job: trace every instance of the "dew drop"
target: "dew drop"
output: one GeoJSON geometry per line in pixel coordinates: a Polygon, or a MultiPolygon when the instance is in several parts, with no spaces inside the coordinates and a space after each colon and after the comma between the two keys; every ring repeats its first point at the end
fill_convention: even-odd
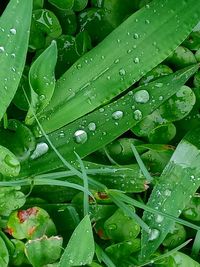
{"type": "Polygon", "coordinates": [[[12,28],[11,30],[10,28],[10,33],[14,35],[16,34],[16,29],[12,28]]]}
{"type": "Polygon", "coordinates": [[[133,51],[130,49],[128,49],[127,52],[129,54],[133,51]]]}
{"type": "Polygon", "coordinates": [[[5,51],[4,47],[0,46],[0,53],[1,53],[5,51]]]}
{"type": "Polygon", "coordinates": [[[164,191],[164,195],[167,196],[171,196],[171,190],[167,189],[164,191]]]}
{"type": "Polygon", "coordinates": [[[161,88],[163,85],[163,83],[157,83],[156,82],[155,87],[161,88]]]}
{"type": "Polygon", "coordinates": [[[87,133],[83,130],[77,130],[74,134],[74,138],[76,143],[80,144],[84,144],[87,140],[87,133]]]}
{"type": "Polygon", "coordinates": [[[77,69],[81,69],[82,67],[82,65],[80,63],[76,65],[76,67],[77,69]]]}
{"type": "Polygon", "coordinates": [[[148,91],[144,90],[139,90],[141,91],[137,91],[134,95],[134,98],[137,103],[147,103],[149,101],[150,97],[148,91]]]}
{"type": "Polygon", "coordinates": [[[149,237],[149,241],[152,241],[158,238],[160,234],[160,231],[156,229],[152,229],[150,232],[149,237]]]}
{"type": "Polygon", "coordinates": [[[105,112],[104,111],[104,108],[100,108],[99,111],[101,113],[105,112]]]}
{"type": "Polygon", "coordinates": [[[92,122],[88,124],[88,129],[91,131],[95,131],[96,129],[96,124],[93,122],[92,122]]]}
{"type": "Polygon", "coordinates": [[[150,21],[149,20],[145,20],[146,25],[147,24],[150,24],[150,21]]]}
{"type": "Polygon", "coordinates": [[[118,120],[122,118],[123,116],[123,111],[117,110],[119,111],[115,111],[112,115],[112,118],[116,120],[118,120]]]}
{"type": "Polygon", "coordinates": [[[139,36],[136,32],[134,35],[134,39],[138,39],[139,37],[139,36]]]}
{"type": "Polygon", "coordinates": [[[30,157],[32,160],[37,158],[43,155],[48,152],[49,148],[47,144],[43,142],[42,143],[38,143],[36,146],[36,149],[35,149],[30,157]]]}
{"type": "Polygon", "coordinates": [[[12,53],[11,56],[13,58],[17,57],[16,56],[15,53],[12,53]]]}
{"type": "Polygon", "coordinates": [[[155,221],[158,223],[161,223],[164,219],[165,218],[161,215],[160,214],[156,215],[155,221]]]}
{"type": "Polygon", "coordinates": [[[113,62],[116,64],[119,63],[119,59],[117,59],[113,62]]]}
{"type": "Polygon", "coordinates": [[[163,100],[163,96],[159,96],[159,100],[162,101],[163,100]]]}
{"type": "Polygon", "coordinates": [[[119,70],[119,74],[122,76],[123,76],[127,73],[126,72],[123,68],[119,70]]]}
{"type": "Polygon", "coordinates": [[[46,99],[46,96],[42,94],[42,95],[39,96],[39,100],[42,101],[46,99]]]}
{"type": "Polygon", "coordinates": [[[138,57],[137,56],[134,60],[134,63],[138,64],[140,61],[138,57]]]}
{"type": "Polygon", "coordinates": [[[142,112],[140,110],[136,110],[133,112],[134,114],[135,121],[136,119],[137,121],[142,119],[142,112]]]}

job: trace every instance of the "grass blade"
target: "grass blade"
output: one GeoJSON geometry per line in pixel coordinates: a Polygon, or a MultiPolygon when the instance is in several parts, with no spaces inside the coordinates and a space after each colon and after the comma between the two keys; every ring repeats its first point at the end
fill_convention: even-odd
{"type": "Polygon", "coordinates": [[[23,169],[21,175],[24,176],[29,175],[34,172],[35,174],[43,172],[47,172],[60,167],[66,164],[63,159],[59,160],[60,156],[55,154],[57,151],[70,161],[75,161],[76,157],[74,151],[82,158],[109,143],[135,125],[149,114],[152,112],[179,90],[180,88],[198,68],[198,64],[187,68],[166,77],[160,79],[146,86],[139,87],[139,88],[130,92],[118,100],[110,104],[99,110],[97,110],[70,124],[52,133],[47,136],[43,130],[44,137],[37,139],[38,143],[44,142],[49,139],[51,143],[51,148],[53,143],[56,149],[49,149],[48,153],[39,158],[25,163],[22,167],[23,169]],[[144,89],[149,95],[149,101],[146,103],[137,103],[134,98],[134,93],[139,92],[143,92],[144,89]],[[158,82],[163,84],[162,88],[155,86],[158,82]],[[158,99],[161,95],[163,96],[162,100],[156,101],[151,101],[154,99],[158,99]],[[120,111],[121,117],[115,117],[117,111],[120,111]],[[96,127],[91,128],[91,124],[96,127]]]}
{"type": "Polygon", "coordinates": [[[140,10],[131,16],[111,33],[107,38],[96,47],[79,59],[58,81],[56,87],[51,103],[39,118],[45,131],[49,133],[63,126],[88,113],[101,105],[106,103],[125,90],[142,77],[146,73],[161,62],[183,41],[198,22],[200,13],[199,3],[195,0],[180,1],[174,5],[174,0],[165,0],[161,5],[159,0],[153,0],[147,7],[140,10]],[[82,107],[77,109],[77,106],[82,107]]]}
{"type": "MultiPolygon", "coordinates": [[[[199,167],[200,163],[200,140],[199,133],[200,129],[196,127],[196,129],[188,133],[184,139],[180,142],[167,166],[165,168],[159,180],[159,182],[154,188],[148,201],[148,205],[156,209],[170,214],[176,217],[178,217],[192,196],[200,186],[200,171],[199,167]]],[[[143,218],[151,229],[150,235],[146,234],[143,230],[142,235],[142,245],[141,258],[144,260],[148,258],[159,246],[162,242],[169,231],[173,224],[173,221],[163,217],[162,220],[145,211],[143,218]]]]}

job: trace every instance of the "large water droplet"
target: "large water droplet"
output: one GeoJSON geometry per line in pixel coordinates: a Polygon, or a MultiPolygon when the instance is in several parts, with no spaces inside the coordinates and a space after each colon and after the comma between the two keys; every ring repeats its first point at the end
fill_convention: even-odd
{"type": "Polygon", "coordinates": [[[122,118],[123,116],[123,111],[117,110],[119,111],[115,111],[112,115],[112,118],[116,120],[118,120],[122,118]]]}
{"type": "Polygon", "coordinates": [[[164,217],[162,215],[158,214],[157,216],[156,214],[155,220],[157,223],[161,223],[164,219],[164,217]]]}
{"type": "Polygon", "coordinates": [[[134,98],[137,103],[146,103],[148,102],[150,98],[149,94],[147,90],[139,90],[141,91],[137,91],[134,95],[134,98]]]}
{"type": "Polygon", "coordinates": [[[136,110],[132,113],[134,113],[134,119],[137,120],[137,121],[142,119],[142,112],[140,110],[136,110]]]}
{"type": "Polygon", "coordinates": [[[93,122],[92,122],[88,124],[88,129],[91,131],[95,131],[96,129],[96,124],[93,122]]]}
{"type": "Polygon", "coordinates": [[[167,196],[171,196],[171,190],[167,189],[164,191],[164,195],[167,196]]]}
{"type": "Polygon", "coordinates": [[[152,241],[158,238],[160,234],[160,231],[156,229],[151,229],[149,236],[149,241],[152,241]]]}
{"type": "Polygon", "coordinates": [[[36,149],[35,149],[30,157],[32,160],[37,158],[43,155],[48,152],[49,149],[48,144],[47,144],[43,142],[42,143],[38,143],[36,146],[36,149]]]}
{"type": "Polygon", "coordinates": [[[16,34],[16,29],[12,28],[11,30],[10,28],[10,33],[14,35],[16,34]]]}
{"type": "Polygon", "coordinates": [[[83,130],[77,130],[74,134],[74,138],[76,143],[80,144],[84,144],[87,140],[87,133],[83,130]]]}
{"type": "Polygon", "coordinates": [[[4,47],[0,46],[0,53],[1,53],[5,51],[4,47]]]}

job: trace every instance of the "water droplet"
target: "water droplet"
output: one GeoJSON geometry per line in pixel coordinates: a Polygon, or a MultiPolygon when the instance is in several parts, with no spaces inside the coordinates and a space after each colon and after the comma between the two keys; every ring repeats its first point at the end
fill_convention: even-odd
{"type": "Polygon", "coordinates": [[[161,88],[163,85],[163,83],[157,83],[156,82],[155,87],[161,88]]]}
{"type": "Polygon", "coordinates": [[[119,39],[117,39],[117,42],[120,43],[122,41],[119,39]]]}
{"type": "Polygon", "coordinates": [[[102,54],[101,59],[105,59],[105,55],[104,57],[102,54]]]}
{"type": "Polygon", "coordinates": [[[160,231],[156,229],[151,229],[149,236],[149,241],[152,241],[158,238],[160,234],[160,231]]]}
{"type": "Polygon", "coordinates": [[[107,76],[107,79],[110,80],[111,78],[111,76],[107,76]]]}
{"type": "Polygon", "coordinates": [[[129,54],[133,51],[130,49],[128,49],[127,52],[129,54]]]}
{"type": "Polygon", "coordinates": [[[81,69],[82,67],[82,65],[80,63],[76,65],[76,67],[77,69],[81,69]]]}
{"type": "Polygon", "coordinates": [[[46,99],[46,96],[42,94],[42,95],[39,96],[39,100],[42,101],[46,99]]]}
{"type": "Polygon", "coordinates": [[[76,143],[80,144],[84,144],[87,140],[87,133],[83,130],[77,130],[74,134],[74,138],[76,143]]]}
{"type": "Polygon", "coordinates": [[[164,217],[162,215],[158,214],[157,216],[156,214],[155,220],[157,223],[161,223],[164,219],[164,217]]]}
{"type": "Polygon", "coordinates": [[[10,155],[6,155],[4,159],[4,162],[11,167],[15,167],[19,166],[19,161],[15,158],[10,155]]]}
{"type": "Polygon", "coordinates": [[[137,91],[134,95],[134,98],[137,103],[147,103],[149,101],[150,97],[148,91],[144,90],[139,90],[141,91],[137,91]]]}
{"type": "Polygon", "coordinates": [[[138,57],[137,56],[134,60],[134,63],[138,64],[140,61],[138,57]]]}
{"type": "Polygon", "coordinates": [[[108,225],[108,230],[112,230],[110,231],[117,229],[117,225],[115,224],[112,224],[108,225]]]}
{"type": "Polygon", "coordinates": [[[16,29],[12,28],[11,30],[10,28],[10,33],[14,35],[16,34],[16,29]]]}
{"type": "Polygon", "coordinates": [[[127,73],[126,72],[123,68],[119,70],[119,74],[122,76],[123,76],[127,73]]]}
{"type": "Polygon", "coordinates": [[[146,24],[150,24],[150,22],[148,19],[146,20],[145,21],[146,24]]]}
{"type": "Polygon", "coordinates": [[[116,64],[119,63],[119,59],[117,59],[113,62],[116,64]]]}
{"type": "Polygon", "coordinates": [[[11,69],[14,73],[16,70],[13,66],[11,69]]]}
{"type": "Polygon", "coordinates": [[[43,155],[48,152],[49,148],[47,144],[42,142],[43,143],[39,143],[36,145],[36,149],[35,149],[30,157],[32,160],[37,158],[43,155]]]}
{"type": "Polygon", "coordinates": [[[95,131],[96,129],[96,124],[93,122],[92,122],[88,124],[88,129],[91,131],[95,131]]]}
{"type": "Polygon", "coordinates": [[[59,136],[63,138],[64,136],[65,138],[65,134],[64,131],[61,131],[59,135],[59,136]]]}
{"type": "Polygon", "coordinates": [[[139,37],[139,36],[136,32],[134,35],[134,39],[138,39],[139,37]]]}
{"type": "Polygon", "coordinates": [[[150,7],[150,5],[148,4],[146,4],[146,8],[149,9],[150,7]]]}
{"type": "Polygon", "coordinates": [[[171,196],[171,190],[167,189],[164,191],[164,195],[167,196],[171,196]]]}
{"type": "Polygon", "coordinates": [[[4,47],[0,46],[0,53],[1,53],[5,51],[4,47]]]}
{"type": "Polygon", "coordinates": [[[159,96],[159,100],[162,101],[163,100],[163,96],[159,96]]]}
{"type": "Polygon", "coordinates": [[[118,120],[122,118],[123,116],[123,111],[117,110],[119,111],[115,111],[112,115],[112,118],[116,120],[118,120]]]}
{"type": "Polygon", "coordinates": [[[135,121],[136,119],[137,121],[142,119],[142,112],[140,110],[136,110],[133,112],[134,114],[135,121]]]}
{"type": "Polygon", "coordinates": [[[13,58],[17,57],[16,56],[15,53],[12,53],[11,56],[13,58]]]}
{"type": "Polygon", "coordinates": [[[100,108],[99,111],[101,113],[105,112],[104,111],[104,108],[100,108]]]}

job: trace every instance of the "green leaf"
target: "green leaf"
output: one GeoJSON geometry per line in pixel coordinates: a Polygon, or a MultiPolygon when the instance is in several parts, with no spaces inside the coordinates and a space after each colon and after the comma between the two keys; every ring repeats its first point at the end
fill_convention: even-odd
{"type": "Polygon", "coordinates": [[[29,82],[31,90],[31,106],[29,109],[25,120],[26,124],[31,125],[34,121],[33,110],[35,114],[36,114],[40,113],[49,103],[53,94],[55,86],[55,80],[54,71],[56,63],[57,57],[57,49],[56,42],[52,41],[51,45],[38,57],[32,65],[29,72],[29,82]]]}
{"type": "MultiPolygon", "coordinates": [[[[199,66],[193,66],[162,78],[145,86],[142,86],[130,92],[116,101],[79,119],[72,123],[50,134],[49,137],[51,141],[64,158],[71,160],[76,160],[74,151],[82,158],[109,143],[135,125],[149,114],[159,107],[164,101],[177,92],[184,83],[188,80],[190,76],[194,74],[198,67],[199,66]],[[146,103],[138,103],[135,99],[135,94],[144,96],[144,94],[149,97],[145,99],[146,103]],[[163,83],[163,88],[157,87],[155,85],[158,81],[163,83]],[[160,95],[163,96],[162,100],[154,101],[153,100],[159,99],[160,95]],[[163,91],[168,93],[163,94],[163,91]]],[[[41,157],[28,161],[23,165],[22,176],[30,174],[34,172],[34,174],[52,170],[63,166],[63,164],[53,150],[49,149],[48,152],[41,157]]],[[[38,139],[38,143],[42,143],[46,142],[45,137],[38,139]]]]}
{"type": "Polygon", "coordinates": [[[95,249],[91,223],[88,215],[86,215],[79,224],[74,231],[62,256],[59,265],[59,267],[63,267],[78,266],[82,265],[91,264],[94,255],[94,251],[95,249]]]}
{"type": "Polygon", "coordinates": [[[9,258],[9,254],[6,246],[2,238],[0,236],[0,266],[2,267],[6,267],[8,266],[9,258]]]}
{"type": "Polygon", "coordinates": [[[167,0],[161,5],[159,0],[154,0],[147,7],[140,10],[131,16],[117,28],[102,42],[76,62],[58,81],[56,85],[56,89],[50,104],[39,118],[46,132],[51,132],[95,109],[97,107],[106,103],[125,90],[142,77],[146,73],[165,59],[186,37],[197,23],[199,18],[200,11],[198,2],[195,0],[182,1],[178,4],[174,5],[174,0],[167,0]],[[77,106],[82,107],[77,109],[77,106]]]}
{"type": "Polygon", "coordinates": [[[18,175],[20,171],[20,163],[18,159],[16,157],[11,151],[4,147],[0,145],[0,174],[4,175],[9,177],[18,176],[18,175]]]}
{"type": "Polygon", "coordinates": [[[53,236],[49,238],[48,239],[46,235],[38,239],[30,240],[25,244],[25,252],[27,257],[29,261],[34,267],[43,266],[50,263],[53,263],[60,258],[63,240],[62,238],[57,236],[53,236]]]}
{"type": "Polygon", "coordinates": [[[49,0],[47,1],[56,7],[63,10],[69,9],[73,9],[72,8],[74,4],[74,0],[49,0]]]}
{"type": "MultiPolygon", "coordinates": [[[[148,201],[147,205],[154,208],[159,211],[165,212],[174,216],[178,217],[200,185],[200,172],[199,168],[200,162],[200,145],[199,128],[196,129],[188,133],[184,139],[179,144],[166,167],[165,168],[159,180],[159,182],[154,188],[148,201]]],[[[174,222],[159,215],[155,215],[145,212],[143,217],[145,221],[151,229],[150,235],[142,231],[142,248],[141,255],[142,261],[146,259],[153,253],[154,253],[163,241],[172,226],[174,222]]]]}
{"type": "Polygon", "coordinates": [[[28,1],[16,0],[11,0],[5,10],[3,14],[0,18],[0,32],[1,30],[0,39],[0,63],[1,67],[0,72],[0,92],[1,96],[0,115],[0,120],[1,120],[8,106],[12,100],[14,96],[21,78],[23,69],[25,64],[26,55],[28,46],[30,24],[31,22],[32,0],[28,1]]]}

